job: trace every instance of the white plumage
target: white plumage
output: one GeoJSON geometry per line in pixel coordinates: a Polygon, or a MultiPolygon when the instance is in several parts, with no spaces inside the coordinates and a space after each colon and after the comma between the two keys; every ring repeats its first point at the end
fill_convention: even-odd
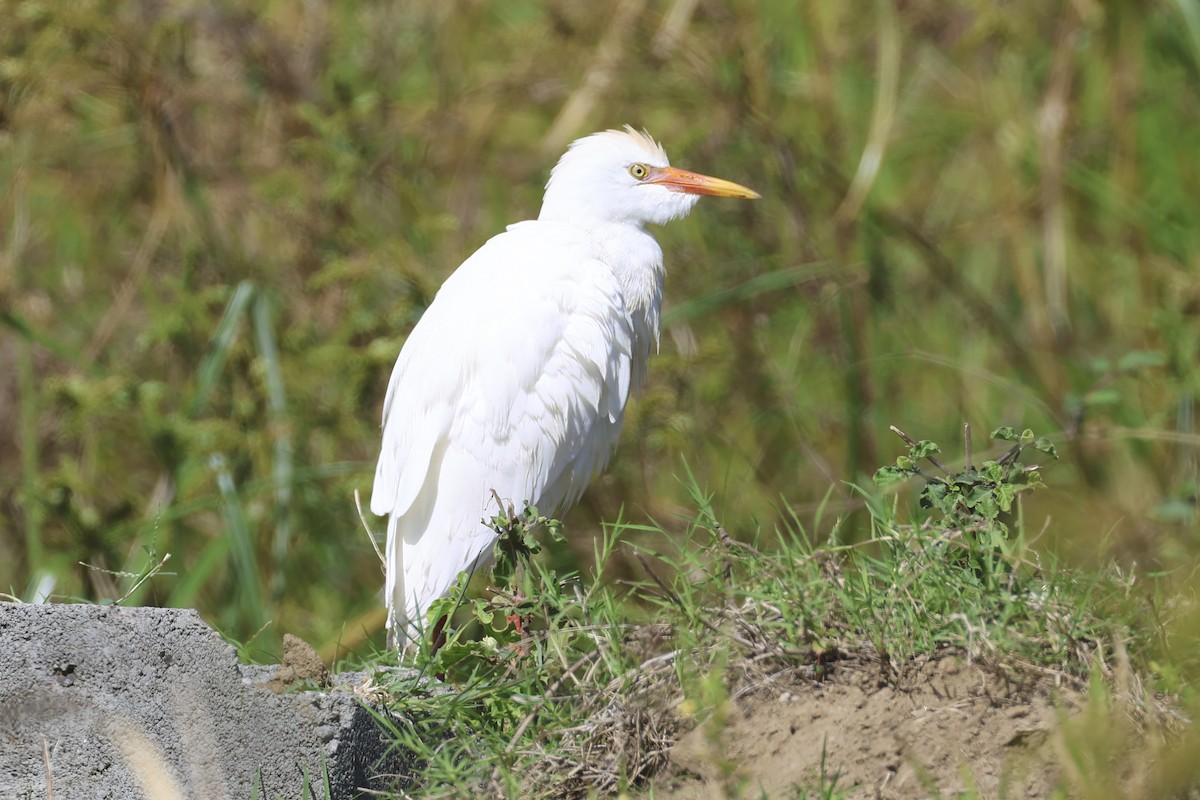
{"type": "Polygon", "coordinates": [[[452,586],[460,572],[489,561],[497,534],[484,522],[499,512],[492,492],[521,511],[530,502],[547,515],[558,514],[577,501],[590,479],[603,467],[617,443],[626,402],[641,384],[652,345],[657,346],[664,272],[661,249],[644,227],[686,216],[701,194],[751,198],[758,195],[734,183],[671,168],[663,149],[647,135],[630,129],[596,133],[573,143],[551,173],[538,220],[515,223],[483,245],[445,282],[407,340],[394,367],[383,408],[383,440],[371,498],[371,512],[388,516],[385,561],[389,640],[402,648],[430,605],[452,586]]]}

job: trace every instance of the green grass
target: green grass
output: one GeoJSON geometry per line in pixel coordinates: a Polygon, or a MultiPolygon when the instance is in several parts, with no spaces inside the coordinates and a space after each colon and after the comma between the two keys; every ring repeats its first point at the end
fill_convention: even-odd
{"type": "MultiPolygon", "coordinates": [[[[586,797],[641,787],[666,765],[666,751],[684,729],[698,724],[719,738],[733,697],[784,676],[820,681],[837,675],[844,661],[873,663],[886,681],[904,677],[925,656],[947,654],[1005,671],[1092,689],[1094,703],[1085,714],[1120,716],[1104,693],[1148,672],[1144,656],[1154,650],[1153,578],[1133,578],[1112,564],[1088,573],[1046,560],[1029,547],[1019,512],[1006,523],[974,504],[908,510],[908,501],[867,489],[873,535],[861,543],[817,542],[799,526],[749,542],[731,538],[693,478],[688,486],[697,509],[671,553],[636,545],[638,532],[617,524],[603,538],[593,563],[608,564],[617,550],[628,550],[642,569],[639,581],[611,583],[604,574],[559,573],[537,558],[514,574],[507,566],[492,577],[483,595],[468,593],[464,578],[456,595],[430,611],[429,619],[457,611],[445,647],[431,655],[427,641],[414,659],[422,675],[441,674],[450,688],[413,679],[392,688],[394,707],[413,723],[394,732],[398,743],[417,755],[418,796],[586,797]],[[517,631],[510,614],[523,615],[525,631],[517,631]],[[1128,653],[1142,654],[1131,668],[1128,653]]],[[[990,481],[988,463],[950,472],[950,477],[1011,500],[1014,514],[1035,484],[1017,459],[1029,457],[1035,437],[1015,437],[1007,463],[1018,467],[990,481]]],[[[796,797],[839,797],[835,779],[822,768],[816,785],[796,788],[796,797]]],[[[1159,726],[1168,718],[1143,707],[1142,725],[1159,726]]],[[[509,524],[524,539],[533,524],[509,524]]],[[[729,787],[740,786],[729,764],[729,787]]],[[[908,469],[920,469],[905,456],[899,461],[908,469]]],[[[928,455],[932,444],[913,444],[928,455]]],[[[1077,758],[1100,758],[1085,749],[1077,758]]]]}

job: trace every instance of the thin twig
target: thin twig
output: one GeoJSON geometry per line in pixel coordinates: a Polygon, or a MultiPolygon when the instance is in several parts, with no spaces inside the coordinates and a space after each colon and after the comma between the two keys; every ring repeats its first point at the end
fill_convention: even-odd
{"type": "Polygon", "coordinates": [[[748,543],[736,539],[730,535],[723,525],[719,525],[716,530],[719,540],[724,547],[729,548],[740,548],[758,557],[763,557],[762,552],[748,543]]]}
{"type": "MultiPolygon", "coordinates": [[[[635,671],[643,671],[660,664],[673,662],[682,651],[679,648],[671,651],[654,656],[644,661],[635,668],[635,671]]],[[[622,675],[622,679],[628,676],[622,675]]]]}
{"type": "Polygon", "coordinates": [[[1064,164],[1067,144],[1064,136],[1071,107],[1072,79],[1076,72],[1075,61],[1080,24],[1078,9],[1066,4],[1063,17],[1059,24],[1046,93],[1038,111],[1035,129],[1037,133],[1042,216],[1042,257],[1044,276],[1040,313],[1035,318],[1035,332],[1058,337],[1069,330],[1067,226],[1064,197],[1064,164]],[[1042,318],[1049,323],[1050,331],[1037,331],[1042,318]]]}
{"type": "Polygon", "coordinates": [[[672,589],[656,574],[642,554],[636,551],[632,551],[635,557],[654,581],[672,602],[678,607],[686,613],[686,608],[682,600],[676,592],[672,589]]]}
{"type": "Polygon", "coordinates": [[[46,784],[47,800],[55,800],[55,796],[50,758],[46,737],[43,733],[41,737],[43,762],[46,776],[46,784]]]}
{"type": "Polygon", "coordinates": [[[1023,445],[1019,442],[1011,447],[1008,451],[997,460],[998,464],[1005,466],[1016,460],[1022,451],[1023,445]]]}
{"type": "Polygon", "coordinates": [[[965,468],[969,473],[973,468],[973,446],[970,425],[969,423],[963,423],[963,429],[965,460],[965,468]]]}
{"type": "Polygon", "coordinates": [[[670,7],[652,41],[652,52],[657,58],[664,59],[671,57],[675,50],[698,4],[698,0],[674,0],[670,7]]]}
{"type": "Polygon", "coordinates": [[[355,504],[360,521],[377,556],[382,566],[386,569],[386,563],[384,554],[381,551],[376,541],[375,536],[367,521],[361,504],[361,500],[359,490],[355,488],[354,493],[355,504]]]}

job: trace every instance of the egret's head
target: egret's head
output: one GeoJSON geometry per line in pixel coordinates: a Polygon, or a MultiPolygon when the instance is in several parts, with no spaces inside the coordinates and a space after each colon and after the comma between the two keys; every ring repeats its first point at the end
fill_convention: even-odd
{"type": "Polygon", "coordinates": [[[687,215],[702,195],[753,199],[760,196],[748,188],[726,181],[671,167],[663,148],[647,134],[627,126],[623,131],[611,130],[593,134],[573,142],[554,168],[548,181],[539,219],[580,222],[624,222],[641,226],[647,223],[662,224],[687,215]]]}

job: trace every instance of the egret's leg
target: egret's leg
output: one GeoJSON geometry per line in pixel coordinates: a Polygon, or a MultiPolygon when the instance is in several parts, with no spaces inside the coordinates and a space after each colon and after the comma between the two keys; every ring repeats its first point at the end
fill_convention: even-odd
{"type": "Polygon", "coordinates": [[[446,642],[446,635],[444,629],[448,621],[448,615],[442,615],[438,620],[434,626],[431,633],[431,639],[430,656],[434,655],[446,642]]]}

